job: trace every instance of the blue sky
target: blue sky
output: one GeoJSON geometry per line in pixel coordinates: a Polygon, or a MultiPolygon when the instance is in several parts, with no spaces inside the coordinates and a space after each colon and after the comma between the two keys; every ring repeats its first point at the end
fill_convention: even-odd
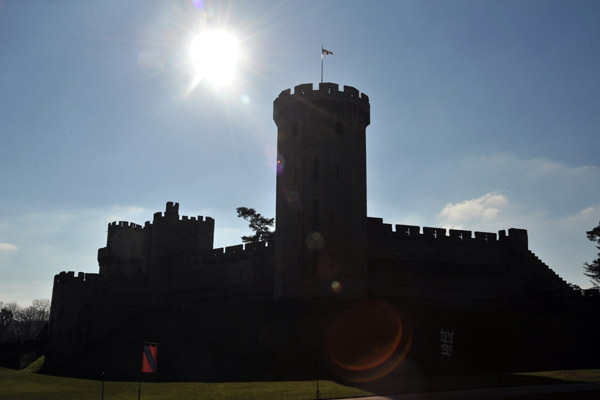
{"type": "Polygon", "coordinates": [[[394,224],[455,227],[492,232],[513,227],[529,229],[530,249],[567,281],[589,288],[581,265],[598,255],[584,233],[600,222],[600,4],[596,1],[236,1],[104,1],[4,1],[0,2],[0,301],[27,304],[34,298],[50,298],[53,275],[63,270],[97,272],[96,249],[105,246],[107,223],[121,219],[142,224],[169,201],[178,201],[181,215],[208,215],[216,219],[215,247],[238,244],[248,228],[234,213],[237,206],[253,207],[265,215],[274,216],[276,127],[272,120],[272,102],[282,89],[320,80],[320,45],[335,53],[325,59],[324,80],[354,86],[371,99],[371,125],[367,128],[368,214],[394,224]],[[194,74],[188,50],[192,38],[202,29],[222,27],[238,35],[242,52],[233,84],[216,88],[205,82],[192,86],[194,74]]]}

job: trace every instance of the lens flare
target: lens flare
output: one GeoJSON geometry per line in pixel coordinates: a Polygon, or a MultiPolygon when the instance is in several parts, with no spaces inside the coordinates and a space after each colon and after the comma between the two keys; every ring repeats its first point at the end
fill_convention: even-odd
{"type": "Polygon", "coordinates": [[[327,336],[327,347],[329,358],[333,365],[333,372],[344,379],[355,382],[369,382],[380,378],[388,374],[397,368],[405,357],[410,347],[412,340],[412,332],[406,318],[402,318],[395,308],[387,304],[377,301],[370,300],[361,303],[339,314],[329,325],[327,336]]]}
{"type": "Polygon", "coordinates": [[[306,242],[306,246],[311,250],[318,250],[322,248],[323,248],[325,241],[323,236],[321,233],[314,231],[316,232],[310,232],[307,236],[305,242],[306,242]]]}
{"type": "Polygon", "coordinates": [[[331,284],[332,291],[335,293],[337,293],[341,292],[342,288],[342,286],[340,282],[338,281],[333,281],[331,284]]]}
{"type": "Polygon", "coordinates": [[[288,205],[292,211],[298,211],[301,209],[301,205],[298,193],[294,190],[286,190],[286,188],[284,188],[285,195],[285,199],[288,205]]]}
{"type": "Polygon", "coordinates": [[[280,155],[278,155],[276,170],[277,175],[281,175],[283,173],[284,169],[284,165],[285,163],[284,158],[280,155]]]}
{"type": "Polygon", "coordinates": [[[192,3],[197,9],[202,10],[204,9],[204,0],[192,0],[192,3]]]}

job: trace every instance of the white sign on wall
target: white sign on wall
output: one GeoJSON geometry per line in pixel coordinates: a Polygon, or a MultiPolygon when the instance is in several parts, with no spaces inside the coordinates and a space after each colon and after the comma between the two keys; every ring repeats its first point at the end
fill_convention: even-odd
{"type": "Polygon", "coordinates": [[[441,329],[440,331],[441,351],[441,355],[446,356],[451,356],[453,351],[453,345],[454,331],[447,329],[441,329]]]}

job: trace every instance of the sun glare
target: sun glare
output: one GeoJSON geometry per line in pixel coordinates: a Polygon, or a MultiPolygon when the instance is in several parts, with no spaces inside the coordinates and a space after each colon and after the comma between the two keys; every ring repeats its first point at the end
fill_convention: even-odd
{"type": "Polygon", "coordinates": [[[223,30],[207,30],[198,34],[192,43],[189,50],[192,63],[195,70],[195,82],[205,81],[215,86],[219,87],[229,84],[234,80],[239,53],[238,39],[232,34],[223,30]]]}

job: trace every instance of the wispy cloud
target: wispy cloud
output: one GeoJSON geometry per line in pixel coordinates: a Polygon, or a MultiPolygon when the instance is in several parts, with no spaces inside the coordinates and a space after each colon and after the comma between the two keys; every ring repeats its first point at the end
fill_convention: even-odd
{"type": "Polygon", "coordinates": [[[504,208],[508,206],[509,202],[508,198],[502,194],[497,192],[490,192],[480,197],[463,201],[458,203],[447,203],[438,215],[438,217],[444,226],[456,228],[462,228],[471,225],[475,225],[479,222],[484,221],[489,221],[498,215],[504,208]]]}
{"type": "Polygon", "coordinates": [[[0,242],[0,253],[3,252],[13,252],[18,250],[18,248],[16,245],[9,243],[4,242],[0,242]]]}
{"type": "Polygon", "coordinates": [[[109,222],[121,220],[143,224],[148,215],[143,208],[136,206],[114,205],[103,208],[98,208],[38,207],[34,213],[15,214],[4,220],[0,228],[0,237],[6,237],[10,234],[11,242],[18,243],[18,248],[14,243],[0,242],[0,277],[0,293],[3,297],[3,301],[29,301],[34,298],[49,298],[51,294],[52,278],[56,273],[67,270],[98,273],[98,264],[96,258],[98,248],[103,247],[106,243],[106,227],[109,222]],[[28,286],[28,282],[34,278],[45,284],[28,286]]]}

